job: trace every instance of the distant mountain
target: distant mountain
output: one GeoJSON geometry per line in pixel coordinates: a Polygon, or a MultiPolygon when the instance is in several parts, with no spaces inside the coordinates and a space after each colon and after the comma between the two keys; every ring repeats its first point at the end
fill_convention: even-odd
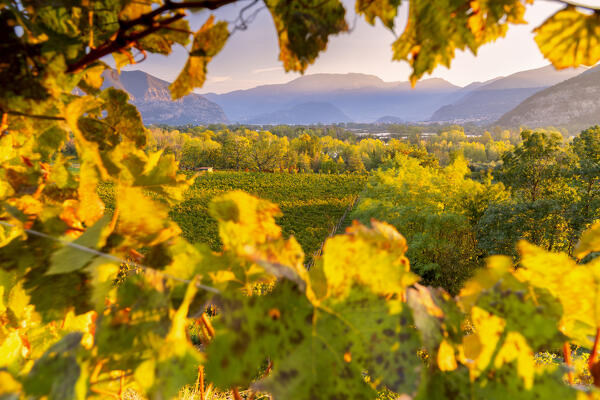
{"type": "Polygon", "coordinates": [[[352,120],[338,108],[329,103],[323,102],[309,102],[295,105],[288,109],[284,109],[273,112],[260,115],[249,120],[248,123],[265,125],[270,124],[274,125],[281,124],[307,125],[320,123],[327,124],[342,122],[352,122],[352,120]]]}
{"type": "MultiPolygon", "coordinates": [[[[428,119],[431,114],[443,104],[448,95],[460,89],[446,81],[437,78],[420,81],[413,90],[408,82],[385,82],[376,76],[363,74],[353,73],[349,74],[317,74],[303,76],[284,84],[264,85],[246,90],[239,90],[223,94],[211,93],[204,95],[210,100],[220,105],[231,120],[242,123],[251,121],[277,110],[288,110],[299,104],[310,103],[330,103],[355,122],[372,122],[384,116],[391,116],[408,121],[420,121],[428,119]]],[[[329,118],[333,122],[344,122],[344,120],[335,121],[329,118]]]]}
{"type": "Polygon", "coordinates": [[[548,87],[578,75],[587,69],[582,68],[557,71],[551,65],[542,68],[515,73],[506,77],[496,78],[487,82],[471,84],[459,92],[453,103],[445,105],[437,110],[431,117],[430,121],[443,122],[454,122],[459,123],[470,122],[484,124],[494,122],[502,115],[516,106],[530,96],[548,87]]]}
{"type": "Polygon", "coordinates": [[[392,116],[383,116],[375,121],[376,124],[405,124],[403,123],[407,122],[400,118],[392,116]]]}
{"type": "Polygon", "coordinates": [[[600,123],[600,65],[577,76],[541,91],[528,98],[512,110],[503,115],[496,123],[502,126],[512,127],[525,126],[532,128],[550,126],[558,126],[576,129],[581,129],[600,123]]]}
{"type": "Polygon", "coordinates": [[[188,95],[181,99],[172,101],[168,87],[169,83],[141,71],[123,71],[119,74],[116,70],[107,70],[104,74],[103,88],[114,87],[126,91],[129,95],[133,104],[137,106],[145,124],[167,124],[174,125],[220,123],[228,123],[227,118],[221,107],[202,96],[194,93],[188,95]]]}

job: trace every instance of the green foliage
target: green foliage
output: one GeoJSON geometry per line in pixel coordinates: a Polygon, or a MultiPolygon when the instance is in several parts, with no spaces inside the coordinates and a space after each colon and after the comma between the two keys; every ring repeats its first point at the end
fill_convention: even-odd
{"type": "Polygon", "coordinates": [[[465,280],[479,264],[481,254],[478,248],[474,226],[490,202],[501,198],[505,195],[501,186],[482,184],[465,177],[468,172],[465,161],[459,158],[451,165],[443,169],[421,165],[418,159],[398,155],[395,161],[395,168],[377,172],[370,180],[352,216],[364,222],[373,218],[389,222],[405,235],[408,241],[408,256],[411,261],[413,271],[422,276],[427,284],[443,287],[453,293],[457,293],[465,280]]]}
{"type": "Polygon", "coordinates": [[[558,132],[533,131],[522,131],[523,142],[503,155],[503,164],[496,175],[500,181],[510,188],[511,195],[503,201],[492,204],[485,212],[479,223],[478,228],[481,247],[491,254],[515,254],[514,249],[518,240],[525,239],[548,250],[572,252],[581,233],[597,218],[600,205],[598,198],[598,170],[597,150],[599,133],[597,129],[591,128],[584,131],[568,145],[564,144],[558,132]]]}

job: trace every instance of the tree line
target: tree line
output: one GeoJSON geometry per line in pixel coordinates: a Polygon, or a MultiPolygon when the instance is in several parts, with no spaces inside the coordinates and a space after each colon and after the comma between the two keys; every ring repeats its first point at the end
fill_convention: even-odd
{"type": "Polygon", "coordinates": [[[153,126],[149,128],[150,133],[149,150],[162,150],[168,154],[173,154],[183,169],[193,170],[203,167],[238,170],[337,173],[351,172],[358,173],[375,170],[384,167],[398,154],[409,155],[420,159],[427,164],[449,165],[458,154],[462,154],[474,168],[493,168],[500,164],[502,154],[520,142],[519,132],[506,130],[496,130],[478,135],[466,134],[462,126],[434,133],[413,132],[409,135],[398,134],[383,138],[370,135],[359,136],[339,126],[319,127],[295,127],[275,126],[268,130],[257,130],[236,126],[180,127],[178,128],[153,126]]]}

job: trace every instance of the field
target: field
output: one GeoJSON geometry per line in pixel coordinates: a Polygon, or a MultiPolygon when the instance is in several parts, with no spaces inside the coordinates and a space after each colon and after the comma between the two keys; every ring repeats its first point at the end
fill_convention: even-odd
{"type": "MultiPolygon", "coordinates": [[[[182,202],[172,208],[170,213],[171,217],[181,228],[186,239],[192,242],[208,243],[213,250],[219,250],[221,245],[216,221],[208,214],[208,205],[211,199],[222,193],[233,190],[242,190],[261,198],[269,200],[279,205],[284,215],[277,220],[285,236],[294,235],[304,250],[307,263],[311,260],[313,254],[319,250],[323,242],[336,226],[362,190],[367,178],[362,175],[302,174],[293,174],[219,171],[198,176],[182,202]]],[[[113,194],[111,187],[102,186],[99,191],[108,208],[112,208],[113,194]]],[[[341,221],[345,226],[349,221],[341,221]]]]}
{"type": "Polygon", "coordinates": [[[185,237],[192,242],[206,242],[216,251],[221,245],[218,235],[217,224],[208,214],[207,208],[211,199],[220,193],[238,189],[271,201],[279,205],[284,214],[278,221],[285,235],[294,235],[303,248],[308,260],[314,252],[318,251],[322,243],[341,219],[345,212],[353,203],[365,184],[365,177],[359,175],[291,174],[240,172],[216,172],[200,175],[188,192],[184,201],[172,209],[171,216],[180,226],[185,237]]]}

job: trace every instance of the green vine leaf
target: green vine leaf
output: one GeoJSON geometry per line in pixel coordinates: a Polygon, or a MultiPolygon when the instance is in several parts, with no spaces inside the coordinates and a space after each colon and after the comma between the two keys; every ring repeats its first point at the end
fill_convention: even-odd
{"type": "Polygon", "coordinates": [[[339,0],[299,0],[292,2],[281,0],[265,0],[266,5],[271,13],[278,34],[280,51],[279,58],[283,63],[285,71],[295,71],[304,72],[308,66],[314,62],[321,51],[325,50],[330,36],[349,30],[345,18],[345,9],[339,0]]]}
{"type": "Polygon", "coordinates": [[[388,29],[393,30],[394,26],[394,20],[397,16],[398,10],[401,4],[401,0],[357,0],[355,7],[357,13],[363,14],[366,20],[369,24],[374,25],[376,18],[379,18],[381,21],[388,29]]]}
{"type": "MultiPolygon", "coordinates": [[[[96,255],[76,247],[65,245],[64,247],[53,254],[51,258],[51,265],[46,274],[49,275],[67,273],[81,269],[93,259],[96,255]]],[[[74,246],[75,245],[96,250],[100,249],[105,245],[107,237],[111,234],[112,228],[110,224],[112,218],[108,215],[105,215],[92,226],[88,229],[78,238],[73,241],[74,246]]]]}

